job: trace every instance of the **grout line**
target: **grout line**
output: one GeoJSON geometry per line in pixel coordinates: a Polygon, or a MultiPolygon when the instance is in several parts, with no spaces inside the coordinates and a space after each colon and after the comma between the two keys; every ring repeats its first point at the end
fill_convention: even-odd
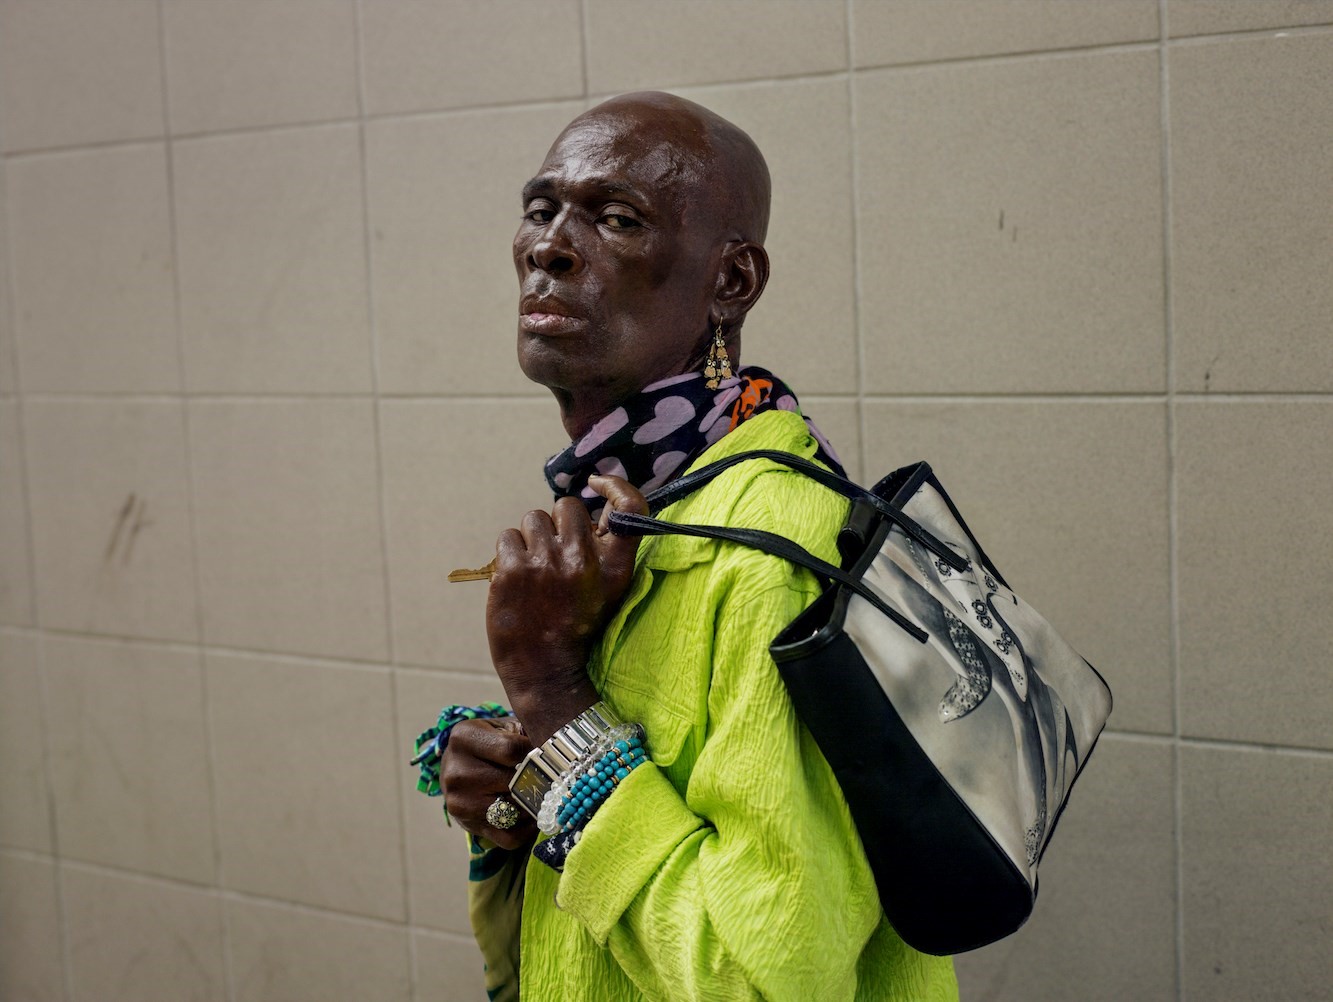
{"type": "MultiPolygon", "coordinates": [[[[169,95],[170,85],[167,57],[167,36],[163,0],[158,1],[159,47],[165,142],[168,220],[172,267],[172,288],[178,377],[180,389],[179,401],[186,479],[186,513],[191,545],[190,561],[195,599],[195,641],[189,645],[199,675],[204,744],[206,754],[213,869],[214,893],[218,894],[225,885],[225,869],[219,825],[220,811],[218,797],[216,740],[213,732],[209,678],[203,646],[204,630],[204,596],[200,563],[200,536],[197,522],[192,429],[190,417],[188,370],[184,341],[182,301],[178,249],[179,243],[174,152],[175,144],[171,130],[169,95]]],[[[220,899],[218,905],[225,994],[229,1002],[235,1002],[236,980],[233,969],[232,933],[230,914],[220,899]]]]}
{"type": "Polygon", "coordinates": [[[1176,996],[1183,999],[1185,990],[1184,859],[1183,809],[1184,791],[1182,753],[1179,600],[1178,448],[1176,422],[1176,379],[1172,283],[1172,224],[1169,62],[1169,17],[1166,0],[1158,0],[1159,34],[1159,91],[1162,275],[1166,395],[1167,493],[1169,634],[1172,702],[1173,834],[1175,896],[1174,951],[1176,996]]]}
{"type": "Polygon", "coordinates": [[[1333,31],[1333,21],[1327,23],[1289,26],[1275,26],[1218,33],[1180,36],[1175,38],[1163,37],[1166,47],[1173,48],[1259,39],[1267,39],[1298,37],[1327,34],[1333,31]]]}
{"type": "Polygon", "coordinates": [[[581,49],[580,56],[582,98],[586,108],[589,95],[588,54],[590,50],[589,21],[586,8],[587,0],[579,0],[579,28],[581,49]]]}
{"type": "Polygon", "coordinates": [[[847,47],[847,69],[846,80],[848,111],[851,206],[850,218],[852,253],[852,312],[853,334],[856,361],[855,388],[855,408],[857,432],[857,461],[859,478],[863,480],[868,476],[866,401],[865,373],[866,369],[865,335],[863,331],[861,309],[863,288],[861,234],[859,220],[861,199],[859,161],[857,79],[853,53],[854,11],[852,0],[845,0],[845,12],[847,47]]]}
{"type": "MultiPolygon", "coordinates": [[[[376,392],[195,392],[173,393],[129,391],[42,391],[38,392],[0,394],[0,399],[12,399],[35,403],[93,403],[113,401],[137,403],[295,403],[330,400],[367,402],[499,404],[550,403],[550,398],[528,393],[376,392]]],[[[802,398],[882,403],[962,404],[975,403],[1167,403],[1167,392],[1110,391],[920,392],[893,393],[889,392],[823,391],[802,394],[802,398]]],[[[1210,391],[1172,390],[1169,397],[1177,403],[1257,404],[1278,403],[1333,403],[1333,391],[1210,391]]]]}
{"type": "MultiPolygon", "coordinates": [[[[355,50],[358,110],[358,139],[363,237],[363,262],[366,291],[366,328],[370,358],[373,401],[372,416],[375,445],[375,475],[377,487],[378,521],[384,612],[386,650],[390,666],[396,661],[392,590],[388,544],[386,489],[384,470],[384,442],[380,398],[380,363],[374,274],[367,143],[365,60],[363,38],[363,7],[359,0],[354,11],[355,50]]],[[[401,903],[406,927],[414,925],[413,898],[410,892],[407,835],[408,824],[407,805],[402,782],[394,782],[393,786],[398,818],[398,842],[401,903]]],[[[397,669],[389,667],[388,674],[391,715],[389,756],[393,754],[398,736],[398,722],[401,718],[397,669]]],[[[407,934],[409,992],[414,999],[419,996],[418,961],[415,937],[407,934]]]]}

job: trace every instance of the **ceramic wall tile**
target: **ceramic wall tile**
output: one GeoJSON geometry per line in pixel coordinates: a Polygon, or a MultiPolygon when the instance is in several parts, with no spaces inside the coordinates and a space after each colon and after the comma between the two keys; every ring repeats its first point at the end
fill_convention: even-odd
{"type": "Polygon", "coordinates": [[[581,14],[577,0],[495,0],[489,3],[422,3],[411,0],[379,0],[361,5],[361,30],[367,110],[376,114],[579,97],[583,91],[581,14]]]}
{"type": "Polygon", "coordinates": [[[1333,624],[1326,612],[1333,599],[1333,580],[1313,569],[1312,548],[1333,537],[1333,511],[1311,500],[1333,492],[1333,471],[1319,458],[1333,437],[1333,405],[1326,401],[1257,403],[1193,401],[1176,405],[1176,449],[1178,472],[1178,567],[1181,728],[1187,735],[1333,748],[1333,692],[1325,682],[1325,653],[1333,647],[1333,624]]]}
{"type": "Polygon", "coordinates": [[[1141,1000],[1176,1000],[1174,797],[1173,750],[1167,741],[1125,740],[1106,734],[1089,760],[1041,862],[1039,894],[1032,917],[1015,935],[986,948],[959,956],[956,960],[962,998],[1018,999],[1141,1000]]]}
{"type": "Polygon", "coordinates": [[[855,64],[860,67],[907,63],[1157,40],[1160,31],[1157,0],[1118,0],[1114,3],[1070,3],[1065,0],[1008,0],[1000,4],[984,0],[951,0],[947,4],[930,0],[852,0],[852,36],[855,64]]]}
{"type": "Polygon", "coordinates": [[[188,388],[201,392],[246,393],[353,392],[370,390],[373,382],[367,304],[367,276],[359,140],[356,126],[324,126],[187,140],[175,143],[175,182],[182,330],[188,388]]]}
{"type": "Polygon", "coordinates": [[[182,407],[174,401],[63,400],[27,401],[23,412],[39,617],[46,628],[173,640],[196,639],[196,606],[182,407]]]}
{"type": "Polygon", "coordinates": [[[206,659],[222,871],[227,888],[321,907],[397,921],[406,918],[399,797],[410,779],[404,752],[396,745],[391,679],[387,670],[275,660],[209,653],[206,659]]]}
{"type": "Polygon", "coordinates": [[[195,514],[198,529],[204,637],[213,644],[361,659],[382,659],[388,655],[373,404],[360,399],[257,401],[195,401],[190,406],[195,514]]]}
{"type": "Polygon", "coordinates": [[[1116,698],[1110,728],[1171,733],[1173,724],[1171,666],[1166,415],[1161,404],[1106,402],[1017,402],[901,403],[869,401],[864,404],[868,480],[873,481],[898,466],[923,459],[929,461],[983,546],[1012,586],[1105,676],[1116,698]]]}
{"type": "Polygon", "coordinates": [[[1311,25],[1333,24],[1333,3],[1328,0],[1166,0],[1168,30],[1171,36],[1180,36],[1311,25]]]}
{"type": "Polygon", "coordinates": [[[512,258],[512,240],[521,216],[520,193],[523,184],[537,172],[552,141],[582,107],[569,103],[534,109],[501,109],[438,117],[372,122],[367,129],[368,194],[376,300],[376,329],[380,390],[391,393],[542,393],[524,378],[515,361],[519,291],[512,258]]]}
{"type": "Polygon", "coordinates": [[[371,999],[386,1002],[403,1002],[411,998],[412,982],[407,928],[237,899],[227,902],[235,1002],[273,1002],[280,999],[318,999],[322,1002],[364,1002],[371,999]]]}
{"type": "Polygon", "coordinates": [[[490,675],[490,656],[484,629],[486,584],[447,583],[448,572],[459,567],[481,567],[495,555],[495,538],[506,528],[517,524],[526,510],[551,507],[551,494],[542,473],[545,460],[568,445],[554,401],[523,400],[519,401],[387,401],[380,404],[388,565],[393,599],[394,657],[401,663],[455,668],[490,675]]]}
{"type": "MultiPolygon", "coordinates": [[[[431,798],[415,791],[416,775],[409,774],[404,788],[409,907],[412,924],[472,936],[467,907],[467,882],[468,867],[467,834],[458,826],[446,824],[442,798],[431,798]]],[[[397,748],[410,754],[416,737],[435,723],[441,708],[452,704],[473,705],[487,701],[507,703],[502,686],[492,672],[488,677],[451,672],[426,672],[401,670],[397,670],[397,748]]]]}
{"type": "Polygon", "coordinates": [[[1262,38],[1172,47],[1169,54],[1171,145],[1172,266],[1171,270],[1176,389],[1184,391],[1328,391],[1333,388],[1333,338],[1328,337],[1333,305],[1329,263],[1333,253],[1333,200],[1315,194],[1329,190],[1328,150],[1308,137],[1333,133],[1333,32],[1284,38],[1262,38]]]}
{"type": "Polygon", "coordinates": [[[1329,866],[1329,832],[1333,830],[1333,761],[1328,757],[1203,747],[1182,748],[1183,998],[1244,1002],[1255,999],[1316,999],[1326,992],[1330,959],[1327,929],[1333,897],[1333,871],[1329,866]]]}
{"type": "Polygon", "coordinates": [[[7,168],[8,220],[12,235],[12,271],[18,352],[24,391],[103,392],[168,392],[180,389],[180,371],[176,332],[167,158],[161,142],[11,159],[7,168]]]}
{"type": "Polygon", "coordinates": [[[34,633],[0,629],[0,805],[0,845],[48,853],[54,850],[49,813],[45,742],[46,728],[43,715],[39,655],[39,637],[34,633]]]}
{"type": "Polygon", "coordinates": [[[353,0],[285,0],[281,4],[262,0],[230,0],[226,3],[176,2],[162,6],[171,126],[175,134],[297,122],[309,122],[354,116],[358,113],[355,9],[353,0]]]}
{"type": "Polygon", "coordinates": [[[162,88],[157,4],[152,0],[119,0],[115,3],[88,3],[84,0],[8,1],[0,5],[0,99],[5,103],[4,148],[9,151],[132,139],[161,135],[163,130],[162,88]]]}
{"type": "Polygon", "coordinates": [[[852,393],[857,387],[850,119],[847,84],[843,79],[829,78],[681,92],[745,129],[764,154],[772,177],[773,207],[765,246],[772,266],[771,280],[744,327],[742,361],[771,369],[802,393],[852,393]]]}
{"type": "Polygon", "coordinates": [[[61,875],[69,940],[69,978],[72,1002],[142,1002],[147,999],[170,999],[182,1002],[224,1002],[227,996],[223,963],[221,902],[211,891],[64,864],[61,875]]]}
{"type": "Polygon", "coordinates": [[[60,917],[55,864],[50,860],[0,851],[0,956],[0,997],[17,1002],[62,1002],[65,998],[60,917]]]}
{"type": "MultiPolygon", "coordinates": [[[[7,187],[4,160],[0,157],[0,394],[12,394],[18,392],[18,379],[16,369],[17,348],[14,339],[11,309],[9,254],[10,231],[4,195],[7,187]]],[[[0,135],[3,131],[3,121],[0,119],[0,135]]]]}
{"type": "Polygon", "coordinates": [[[474,940],[470,937],[414,932],[414,967],[418,1001],[481,998],[485,994],[484,965],[474,940]]]}
{"type": "Polygon", "coordinates": [[[679,0],[671,5],[616,0],[588,0],[585,4],[588,89],[593,94],[766,77],[786,77],[845,69],[847,64],[846,16],[845,5],[814,0],[732,0],[724,5],[701,0],[679,0]]]}
{"type": "Polygon", "coordinates": [[[19,404],[14,398],[0,398],[0,623],[19,626],[33,624],[33,592],[31,563],[29,553],[29,527],[19,417],[19,404]]]}
{"type": "Polygon", "coordinates": [[[849,478],[859,483],[865,483],[867,476],[861,458],[860,407],[856,399],[824,397],[801,396],[802,410],[812,421],[833,447],[844,467],[849,478]]]}
{"type": "Polygon", "coordinates": [[[866,73],[857,78],[859,209],[857,225],[865,388],[870,392],[915,393],[1112,392],[1161,391],[1165,378],[1162,264],[1160,118],[1156,53],[1131,52],[866,73]]]}
{"type": "Polygon", "coordinates": [[[204,884],[215,882],[211,781],[200,657],[196,652],[119,643],[89,642],[52,636],[44,641],[43,660],[48,692],[47,726],[53,791],[62,856],[204,884]]]}

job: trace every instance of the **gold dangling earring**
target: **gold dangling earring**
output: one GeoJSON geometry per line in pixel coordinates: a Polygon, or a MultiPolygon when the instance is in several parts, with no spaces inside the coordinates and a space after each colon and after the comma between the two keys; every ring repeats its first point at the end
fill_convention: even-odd
{"type": "Polygon", "coordinates": [[[723,340],[721,324],[718,324],[715,329],[703,372],[708,377],[705,384],[708,389],[717,389],[721,379],[729,379],[733,376],[730,359],[723,340]]]}

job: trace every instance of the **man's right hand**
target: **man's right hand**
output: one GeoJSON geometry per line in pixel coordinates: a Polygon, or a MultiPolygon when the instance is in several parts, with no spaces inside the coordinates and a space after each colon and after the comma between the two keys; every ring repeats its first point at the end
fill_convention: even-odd
{"type": "Polygon", "coordinates": [[[441,765],[440,777],[447,813],[466,830],[506,849],[516,849],[533,842],[538,834],[535,820],[513,801],[509,793],[508,784],[517,766],[533,746],[515,718],[463,720],[451,730],[441,765]],[[496,829],[486,821],[486,810],[499,796],[514,804],[520,819],[512,829],[496,829]]]}

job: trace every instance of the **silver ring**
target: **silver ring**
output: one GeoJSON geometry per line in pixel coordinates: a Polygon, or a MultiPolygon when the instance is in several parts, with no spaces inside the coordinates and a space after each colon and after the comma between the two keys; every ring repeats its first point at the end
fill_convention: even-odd
{"type": "Polygon", "coordinates": [[[515,826],[519,818],[519,812],[517,807],[502,795],[489,805],[485,814],[485,818],[488,824],[497,830],[508,830],[515,826]]]}

